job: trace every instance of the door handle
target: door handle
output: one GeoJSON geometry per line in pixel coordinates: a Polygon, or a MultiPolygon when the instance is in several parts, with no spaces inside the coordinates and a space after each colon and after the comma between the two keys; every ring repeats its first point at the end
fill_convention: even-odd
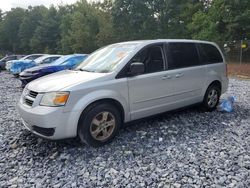
{"type": "Polygon", "coordinates": [[[175,77],[178,78],[182,77],[184,74],[182,73],[178,73],[178,75],[177,73],[175,77]]]}
{"type": "Polygon", "coordinates": [[[162,77],[162,80],[171,79],[173,77],[169,75],[166,75],[162,77]]]}

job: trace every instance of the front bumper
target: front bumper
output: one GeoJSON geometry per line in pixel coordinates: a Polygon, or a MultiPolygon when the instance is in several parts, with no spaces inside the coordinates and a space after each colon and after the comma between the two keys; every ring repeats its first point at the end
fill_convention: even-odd
{"type": "Polygon", "coordinates": [[[28,130],[37,135],[44,138],[54,140],[76,137],[77,135],[78,113],[74,112],[66,112],[68,113],[63,112],[63,107],[48,107],[42,106],[30,107],[24,104],[20,101],[17,106],[18,111],[22,119],[22,121],[24,125],[28,130]]]}
{"type": "Polygon", "coordinates": [[[55,128],[44,128],[36,126],[30,125],[22,119],[22,122],[26,129],[27,129],[31,132],[32,132],[37,135],[43,137],[47,138],[53,136],[55,132],[55,128]]]}

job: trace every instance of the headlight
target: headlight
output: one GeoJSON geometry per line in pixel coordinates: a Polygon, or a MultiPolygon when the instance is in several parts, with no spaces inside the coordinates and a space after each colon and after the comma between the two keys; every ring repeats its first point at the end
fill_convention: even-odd
{"type": "Polygon", "coordinates": [[[27,86],[23,89],[22,96],[24,96],[28,95],[29,91],[27,88],[27,86]]]}
{"type": "Polygon", "coordinates": [[[49,106],[54,107],[59,106],[63,106],[65,105],[67,101],[69,96],[69,92],[48,92],[50,93],[45,93],[41,100],[40,105],[43,106],[49,106]]]}

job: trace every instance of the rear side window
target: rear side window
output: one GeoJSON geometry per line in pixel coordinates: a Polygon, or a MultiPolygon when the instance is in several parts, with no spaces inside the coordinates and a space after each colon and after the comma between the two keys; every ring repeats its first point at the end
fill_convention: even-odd
{"type": "Polygon", "coordinates": [[[16,56],[9,56],[11,57],[7,57],[7,61],[14,60],[16,59],[16,56]]]}
{"type": "Polygon", "coordinates": [[[27,58],[29,60],[34,60],[42,56],[43,55],[33,55],[27,58]]]}
{"type": "Polygon", "coordinates": [[[208,44],[199,44],[199,48],[201,60],[203,64],[218,63],[224,62],[223,61],[223,59],[220,52],[219,51],[215,46],[208,44]]]}
{"type": "Polygon", "coordinates": [[[186,67],[195,66],[199,65],[199,57],[197,51],[196,45],[193,43],[169,43],[168,48],[168,69],[184,68],[186,67]]]}

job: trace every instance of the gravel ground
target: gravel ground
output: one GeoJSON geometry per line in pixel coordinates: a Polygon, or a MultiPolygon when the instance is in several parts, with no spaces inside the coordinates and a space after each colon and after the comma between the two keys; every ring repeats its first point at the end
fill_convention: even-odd
{"type": "Polygon", "coordinates": [[[21,123],[20,118],[15,107],[21,93],[19,81],[5,72],[0,72],[0,187],[128,187],[240,187],[250,187],[250,81],[231,79],[228,95],[235,95],[237,99],[234,113],[224,113],[216,111],[211,113],[203,113],[196,109],[189,109],[182,111],[169,113],[130,124],[125,127],[111,144],[101,148],[91,148],[80,144],[77,139],[73,139],[55,142],[39,138],[25,130],[21,123]]]}

